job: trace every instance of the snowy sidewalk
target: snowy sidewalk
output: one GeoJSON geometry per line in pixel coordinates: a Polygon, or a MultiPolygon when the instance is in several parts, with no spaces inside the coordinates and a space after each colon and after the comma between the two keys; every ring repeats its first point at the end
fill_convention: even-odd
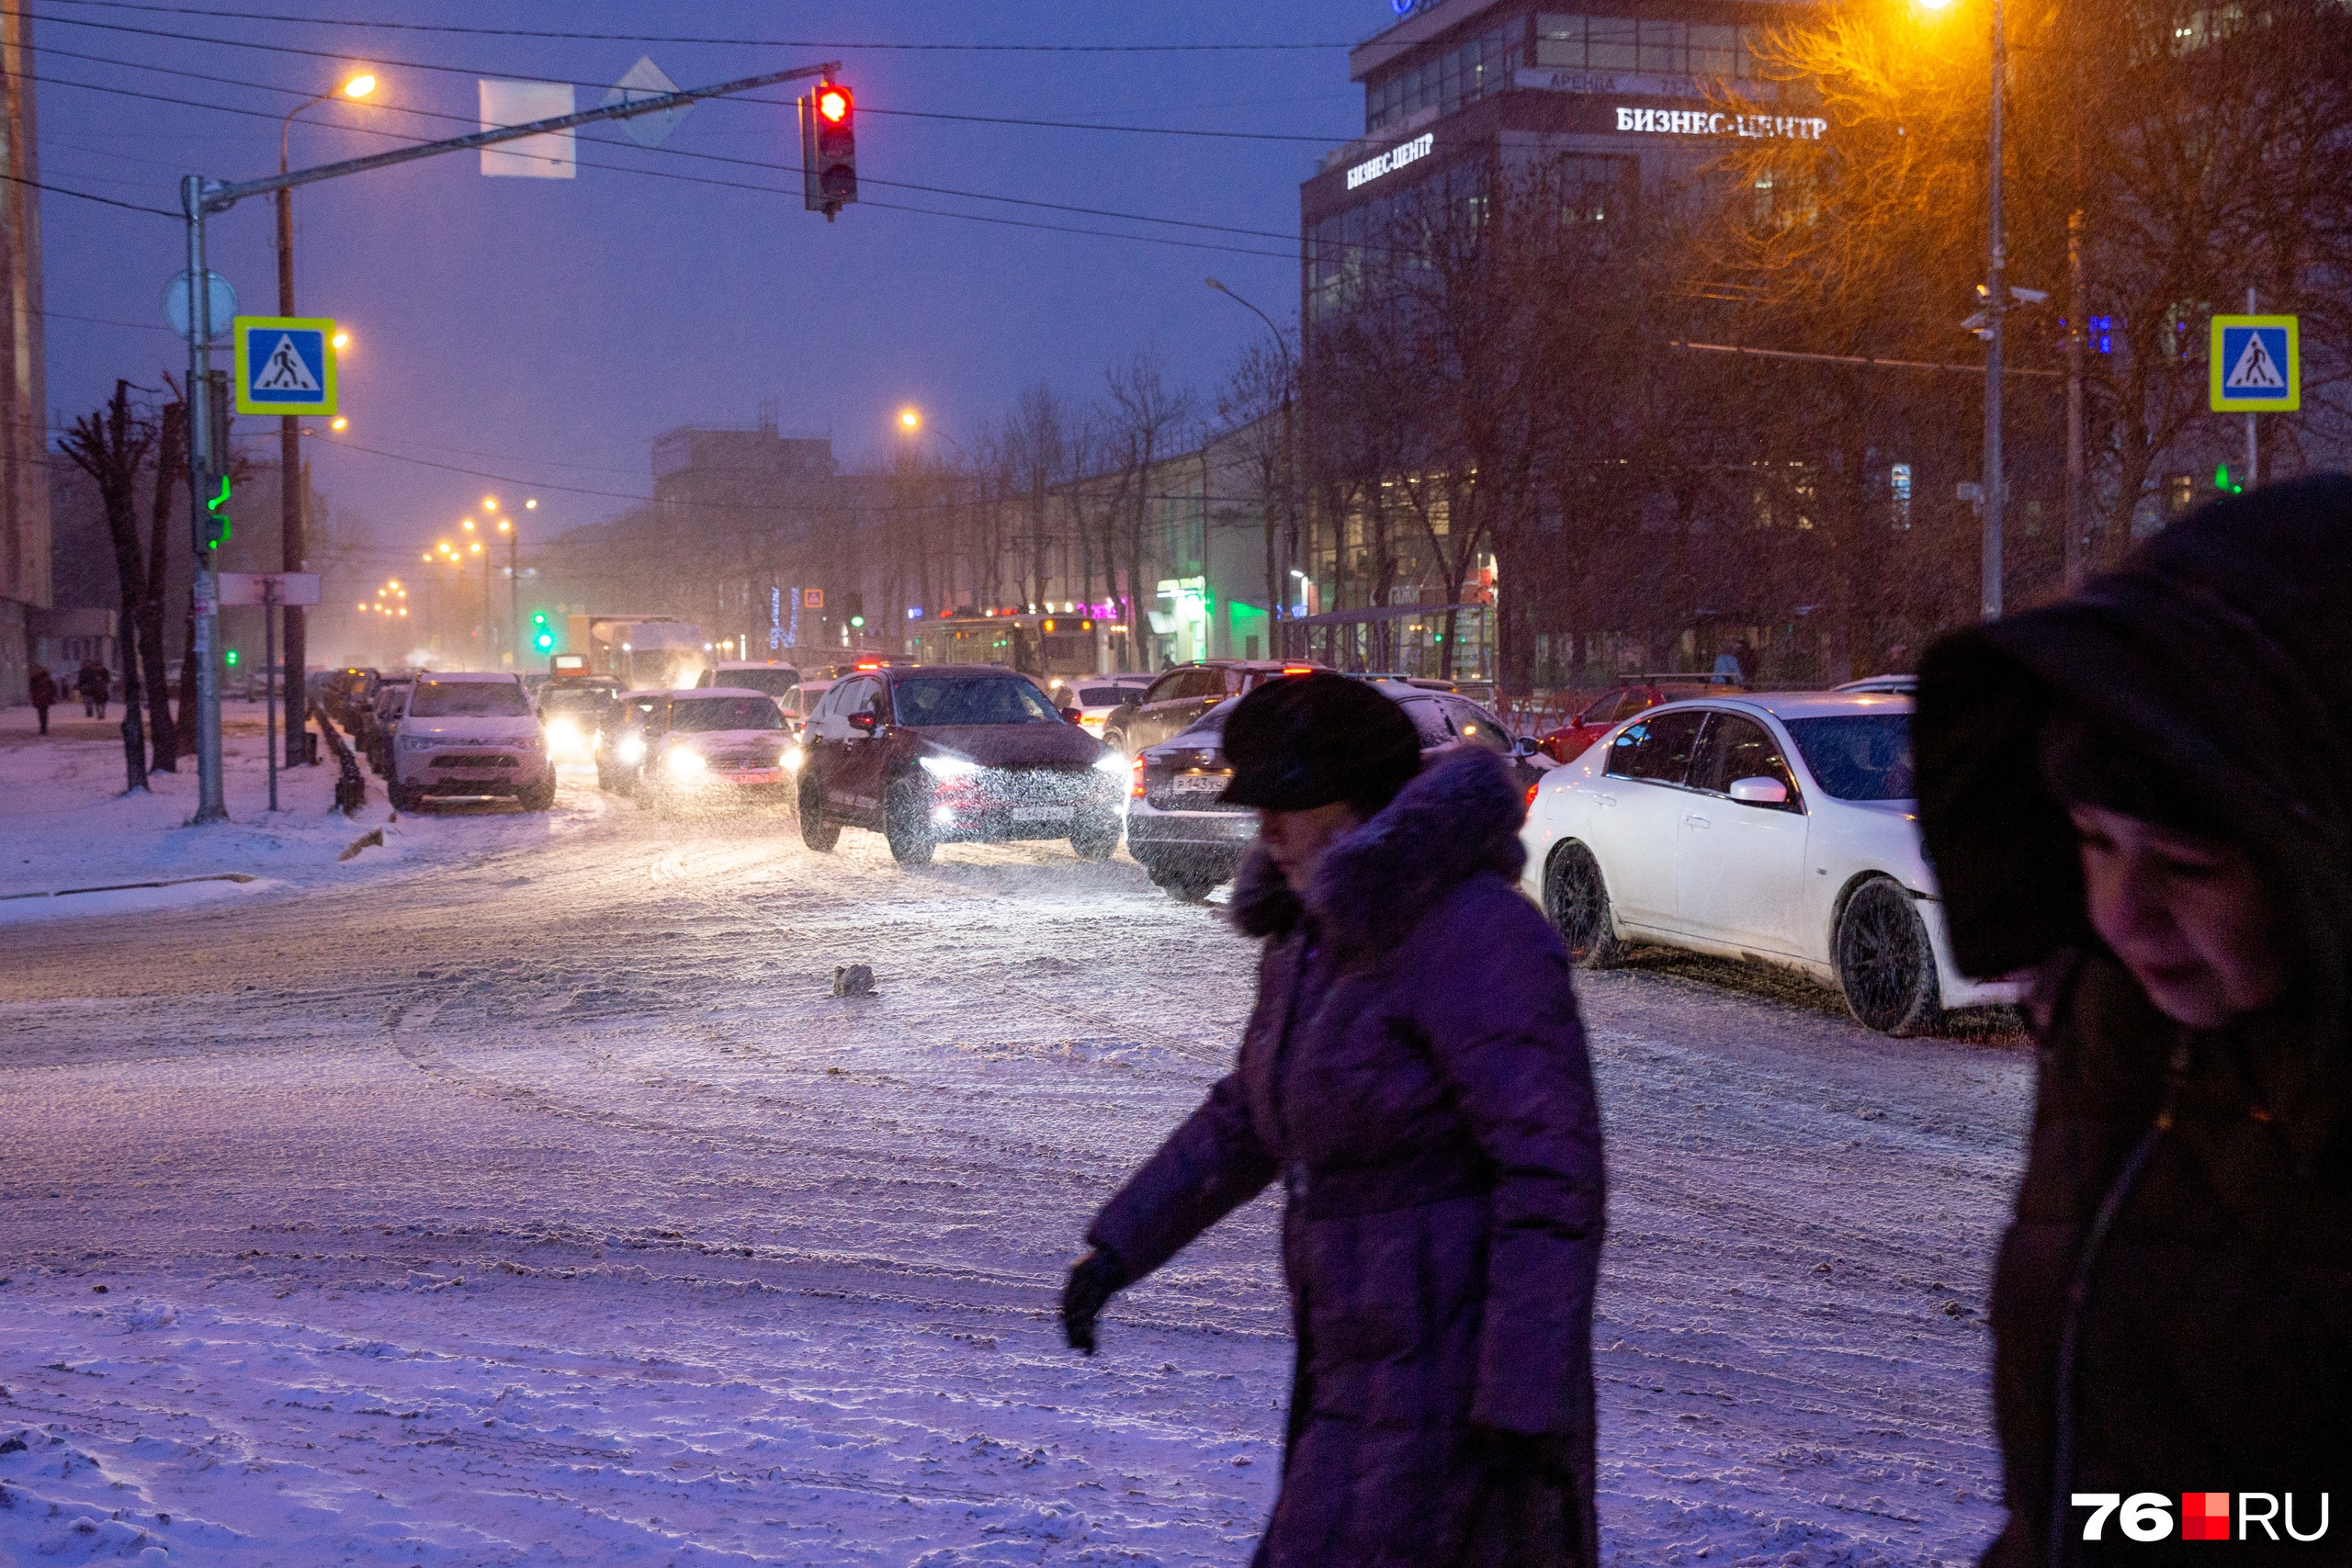
{"type": "Polygon", "coordinates": [[[364,882],[400,872],[548,840],[602,812],[592,789],[559,816],[529,816],[500,805],[391,820],[381,781],[368,773],[368,805],[353,819],[333,810],[337,769],[332,761],[278,773],[279,812],[268,812],[264,712],[259,703],[224,704],[223,776],[230,822],[193,829],[198,786],[194,756],[182,757],[176,773],[150,774],[147,793],[127,795],[118,703],[104,722],[84,718],[79,704],[52,709],[51,736],[40,737],[31,707],[0,708],[0,925],[142,912],[364,882]],[[157,882],[175,885],[60,897],[15,897],[157,882]],[[342,858],[360,839],[380,828],[383,837],[346,861],[342,858]]]}

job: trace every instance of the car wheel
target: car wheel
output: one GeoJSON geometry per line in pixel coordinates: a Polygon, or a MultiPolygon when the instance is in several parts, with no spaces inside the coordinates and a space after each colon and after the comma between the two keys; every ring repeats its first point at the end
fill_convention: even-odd
{"type": "Polygon", "coordinates": [[[1854,1017],[1868,1028],[1891,1035],[1906,1036],[1930,1030],[1941,1015],[1935,962],[1927,929],[1909,893],[1890,878],[1879,877],[1865,883],[1850,896],[1838,925],[1835,954],[1841,988],[1854,1017]]]}
{"type": "Polygon", "coordinates": [[[394,812],[413,814],[421,809],[424,798],[421,792],[394,781],[387,784],[388,800],[394,812]]]}
{"type": "Polygon", "coordinates": [[[1155,857],[1140,861],[1153,883],[1183,902],[1197,903],[1204,900],[1223,878],[1211,875],[1206,869],[1187,860],[1164,860],[1155,857]]]}
{"type": "Polygon", "coordinates": [[[516,798],[523,810],[535,813],[549,810],[554,801],[556,791],[555,780],[551,777],[541,784],[526,787],[518,791],[516,798]]]}
{"type": "Polygon", "coordinates": [[[612,793],[616,788],[613,777],[609,770],[599,761],[596,772],[597,786],[600,792],[612,793]]]}
{"type": "Polygon", "coordinates": [[[895,860],[902,865],[918,866],[931,863],[936,846],[927,818],[928,803],[924,791],[911,778],[892,782],[885,795],[885,836],[895,860]]]}
{"type": "Polygon", "coordinates": [[[1555,852],[1544,876],[1545,911],[1577,964],[1588,968],[1607,968],[1622,959],[1623,949],[1615,931],[1604,878],[1589,848],[1571,840],[1555,852]]]}
{"type": "Polygon", "coordinates": [[[1084,820],[1070,840],[1073,850],[1083,859],[1093,861],[1106,860],[1118,849],[1122,838],[1123,821],[1116,814],[1105,814],[1096,820],[1084,820]]]}
{"type": "Polygon", "coordinates": [[[802,839],[808,849],[822,852],[833,851],[839,839],[840,828],[824,820],[820,789],[815,779],[804,777],[799,785],[797,809],[802,839]]]}

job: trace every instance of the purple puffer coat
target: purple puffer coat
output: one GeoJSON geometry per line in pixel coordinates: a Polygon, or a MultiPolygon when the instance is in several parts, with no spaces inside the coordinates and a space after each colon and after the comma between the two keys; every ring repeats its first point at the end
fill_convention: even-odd
{"type": "Polygon", "coordinates": [[[1234,1070],[1095,1219],[1088,1235],[1140,1278],[1278,1177],[1288,1189],[1283,1248],[1298,1349],[1283,1485],[1254,1562],[1262,1568],[1491,1563],[1524,1568],[1597,1563],[1590,1318],[1604,1212],[1601,1131],[1567,955],[1548,923],[1518,891],[1520,795],[1496,757],[1466,750],[1437,760],[1385,810],[1331,847],[1303,905],[1260,851],[1244,863],[1233,902],[1239,928],[1265,939],[1257,1000],[1234,1070]],[[1555,1480],[1487,1466],[1478,1427],[1550,1439],[1555,1480]]]}

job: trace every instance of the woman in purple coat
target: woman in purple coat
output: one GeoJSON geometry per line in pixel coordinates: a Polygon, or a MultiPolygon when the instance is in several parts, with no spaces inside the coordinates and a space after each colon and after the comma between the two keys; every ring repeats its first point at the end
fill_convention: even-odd
{"type": "Polygon", "coordinates": [[[1600,1123],[1566,951],[1542,915],[1519,893],[1521,795],[1494,755],[1466,749],[1440,754],[1424,772],[1414,727],[1395,704],[1363,682],[1318,673],[1262,685],[1230,715],[1223,741],[1235,775],[1223,798],[1261,811],[1261,835],[1237,879],[1233,914],[1241,931],[1264,940],[1256,1002],[1234,1070],[1095,1218],[1066,1292],[1063,1314],[1072,1346],[1092,1352],[1096,1314],[1113,1292],[1149,1273],[1218,1219],[1279,1179],[1288,1193],[1282,1243],[1297,1347],[1283,1485],[1253,1562],[1261,1568],[1391,1564],[1596,1565],[1591,1308],[1604,1213],[1600,1123]]]}

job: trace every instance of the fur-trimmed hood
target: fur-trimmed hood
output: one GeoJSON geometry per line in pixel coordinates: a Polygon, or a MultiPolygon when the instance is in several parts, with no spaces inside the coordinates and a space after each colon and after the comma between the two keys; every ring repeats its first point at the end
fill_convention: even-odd
{"type": "Polygon", "coordinates": [[[1503,761],[1490,751],[1465,747],[1436,754],[1387,807],[1330,846],[1317,870],[1311,897],[1302,902],[1261,848],[1250,849],[1237,875],[1230,919],[1244,934],[1261,938],[1285,936],[1310,914],[1330,952],[1344,964],[1366,963],[1400,945],[1441,895],[1488,870],[1514,883],[1524,866],[1521,796],[1503,761]]]}

